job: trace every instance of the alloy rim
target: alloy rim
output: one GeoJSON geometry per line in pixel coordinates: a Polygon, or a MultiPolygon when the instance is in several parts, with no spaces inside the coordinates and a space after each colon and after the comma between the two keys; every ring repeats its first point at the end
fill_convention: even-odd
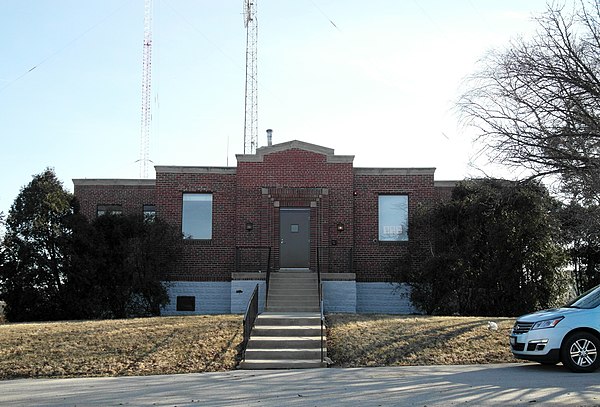
{"type": "Polygon", "coordinates": [[[586,339],[579,339],[573,343],[570,349],[570,355],[571,359],[577,366],[584,367],[591,366],[589,365],[593,364],[597,357],[597,349],[593,342],[586,339]]]}

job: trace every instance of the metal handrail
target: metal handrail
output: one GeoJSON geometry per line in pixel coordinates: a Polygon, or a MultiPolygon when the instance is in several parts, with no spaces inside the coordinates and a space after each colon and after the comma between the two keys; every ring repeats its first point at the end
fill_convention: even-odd
{"type": "Polygon", "coordinates": [[[257,284],[249,301],[243,320],[243,342],[242,346],[243,358],[245,361],[245,353],[248,342],[250,338],[251,332],[254,325],[259,312],[258,299],[259,285],[257,284]]]}
{"type": "MultiPolygon", "coordinates": [[[[319,257],[317,254],[317,269],[318,285],[318,289],[320,312],[320,331],[321,339],[320,337],[321,359],[321,363],[325,362],[324,361],[324,317],[323,294],[323,285],[321,277],[321,271],[319,265],[320,265],[319,261],[319,257]]],[[[317,248],[317,253],[319,253],[319,248],[317,248]]]]}
{"type": "Polygon", "coordinates": [[[268,247],[268,255],[267,266],[266,279],[266,282],[265,309],[268,303],[268,296],[270,284],[271,264],[271,247],[268,247]]]}
{"type": "Polygon", "coordinates": [[[320,290],[319,288],[320,296],[320,311],[321,333],[321,363],[325,362],[324,361],[324,324],[325,326],[324,319],[324,308],[322,294],[322,283],[319,284],[320,290]]]}

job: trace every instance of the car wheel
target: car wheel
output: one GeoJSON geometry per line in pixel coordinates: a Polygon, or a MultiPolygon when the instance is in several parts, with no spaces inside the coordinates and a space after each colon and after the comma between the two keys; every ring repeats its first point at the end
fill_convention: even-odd
{"type": "Polygon", "coordinates": [[[600,340],[595,336],[586,332],[576,332],[566,339],[561,349],[561,357],[563,364],[573,372],[593,372],[600,366],[600,358],[598,354],[600,350],[600,340]]]}

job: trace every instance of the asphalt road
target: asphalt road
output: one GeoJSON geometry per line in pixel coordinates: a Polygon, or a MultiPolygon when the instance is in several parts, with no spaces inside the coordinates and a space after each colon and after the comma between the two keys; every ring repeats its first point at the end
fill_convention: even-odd
{"type": "Polygon", "coordinates": [[[600,405],[600,371],[590,374],[573,374],[561,366],[543,366],[535,364],[499,364],[492,365],[396,367],[374,368],[293,370],[281,371],[233,371],[229,372],[139,377],[11,380],[0,382],[0,406],[383,406],[486,405],[600,405]]]}

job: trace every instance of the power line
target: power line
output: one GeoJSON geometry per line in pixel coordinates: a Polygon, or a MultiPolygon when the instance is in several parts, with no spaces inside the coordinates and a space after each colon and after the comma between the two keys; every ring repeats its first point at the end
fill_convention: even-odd
{"type": "Polygon", "coordinates": [[[81,39],[96,28],[108,20],[114,15],[126,6],[128,5],[127,2],[123,2],[119,7],[102,19],[96,23],[91,26],[73,39],[57,50],[45,58],[40,61],[17,77],[11,80],[0,88],[0,93],[2,92],[26,76],[39,67],[52,59],[70,47],[81,39]]]}

